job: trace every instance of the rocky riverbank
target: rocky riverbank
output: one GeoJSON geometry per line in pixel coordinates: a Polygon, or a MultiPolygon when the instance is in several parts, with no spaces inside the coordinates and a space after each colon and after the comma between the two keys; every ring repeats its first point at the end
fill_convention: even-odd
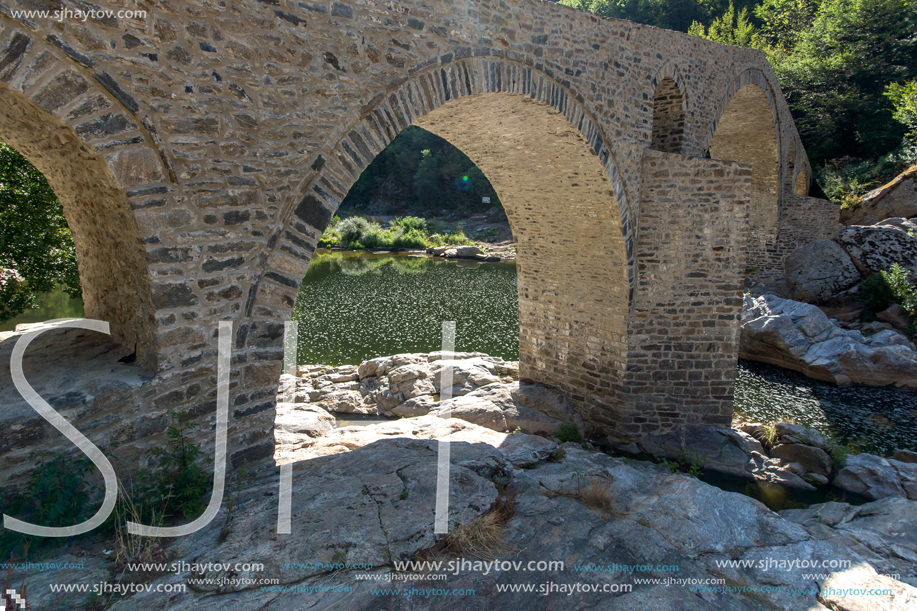
{"type": "Polygon", "coordinates": [[[869,329],[857,330],[843,328],[837,320],[829,318],[822,309],[815,306],[770,295],[754,296],[746,293],[743,308],[740,349],[740,358],[765,362],[798,371],[810,377],[840,385],[857,384],[883,386],[892,385],[905,389],[917,390],[917,353],[913,342],[887,324],[879,323],[869,329]]]}
{"type": "MultiPolygon", "coordinates": [[[[499,432],[459,419],[426,415],[368,426],[338,428],[322,433],[297,450],[293,471],[291,535],[277,534],[277,476],[249,484],[202,531],[169,541],[162,557],[185,566],[212,561],[220,566],[149,576],[153,590],[112,602],[114,611],[251,610],[291,608],[368,610],[381,608],[423,610],[566,608],[572,609],[789,611],[887,609],[904,611],[917,605],[917,504],[901,496],[856,506],[834,502],[775,513],[753,499],[719,489],[651,462],[609,456],[590,447],[545,436],[499,432]],[[438,440],[451,441],[449,535],[433,534],[438,440]],[[397,569],[395,562],[436,560],[459,563],[500,560],[502,569],[397,569]],[[554,591],[512,591],[510,585],[555,583],[554,591]],[[165,596],[156,590],[190,585],[187,592],[165,596]],[[250,585],[253,578],[275,580],[269,588],[250,585]],[[850,588],[882,591],[873,595],[850,595],[850,588]],[[418,594],[420,588],[438,589],[440,593],[418,594]],[[260,570],[237,569],[258,562],[260,570]]],[[[84,563],[83,568],[31,574],[28,589],[33,609],[80,609],[86,595],[50,592],[50,583],[96,583],[116,578],[99,545],[98,555],[62,556],[54,560],[84,563]]],[[[13,572],[10,584],[24,576],[13,572]]]]}
{"type": "MultiPolygon", "coordinates": [[[[404,354],[370,360],[358,366],[302,366],[282,378],[277,420],[277,460],[287,462],[323,455],[344,444],[335,428],[335,415],[354,415],[415,419],[422,416],[450,417],[504,434],[514,431],[551,437],[565,427],[585,435],[584,423],[560,391],[518,380],[518,364],[479,353],[454,353],[445,358],[442,352],[423,354],[404,354]],[[451,400],[440,401],[442,372],[448,366],[452,371],[451,400]]],[[[825,439],[818,431],[785,422],[771,425],[744,423],[734,428],[709,426],[690,426],[680,430],[648,436],[638,442],[615,448],[623,454],[652,456],[725,474],[808,491],[831,485],[870,499],[899,495],[917,501],[917,466],[905,450],[891,460],[867,454],[846,458],[846,449],[825,439]]],[[[379,434],[373,426],[357,435],[373,437],[379,434]]],[[[405,432],[395,420],[393,431],[405,432]]]]}
{"type": "Polygon", "coordinates": [[[917,456],[906,452],[890,460],[862,455],[841,462],[818,432],[793,425],[691,428],[677,433],[652,436],[624,451],[674,457],[702,457],[704,467],[801,487],[823,482],[813,475],[827,473],[874,501],[859,505],[835,501],[775,513],[749,496],[728,492],[655,462],[609,455],[588,441],[564,441],[584,429],[561,392],[518,381],[518,364],[478,353],[397,355],[340,367],[299,367],[282,379],[276,429],[278,463],[293,463],[290,534],[278,534],[279,478],[275,475],[234,483],[216,519],[192,535],[152,542],[155,557],[180,569],[166,572],[129,572],[105,535],[67,547],[47,561],[81,563],[55,571],[10,571],[6,583],[25,586],[33,609],[79,609],[88,605],[85,593],[51,591],[51,584],[142,583],[150,589],[124,598],[107,594],[91,601],[116,611],[258,610],[287,608],[453,610],[505,608],[660,609],[760,611],[909,610],[917,603],[917,456]],[[449,534],[434,534],[439,441],[450,441],[449,534]],[[378,420],[361,426],[338,426],[337,418],[361,415],[378,420]],[[452,368],[452,400],[442,401],[442,371],[452,368]],[[407,569],[400,562],[443,561],[441,568],[407,569]],[[474,562],[501,561],[500,570],[475,569],[474,562]],[[512,586],[550,584],[555,588],[526,592],[512,586]]]}

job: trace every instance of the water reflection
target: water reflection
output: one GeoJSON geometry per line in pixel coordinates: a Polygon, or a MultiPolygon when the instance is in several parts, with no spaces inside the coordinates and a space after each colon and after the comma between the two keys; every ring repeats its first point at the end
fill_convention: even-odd
{"type": "Polygon", "coordinates": [[[58,286],[53,291],[39,295],[37,300],[39,308],[27,310],[14,318],[0,324],[0,331],[12,331],[17,324],[28,323],[33,323],[62,318],[82,318],[84,314],[82,301],[78,298],[71,298],[64,290],[62,286],[58,286]]]}

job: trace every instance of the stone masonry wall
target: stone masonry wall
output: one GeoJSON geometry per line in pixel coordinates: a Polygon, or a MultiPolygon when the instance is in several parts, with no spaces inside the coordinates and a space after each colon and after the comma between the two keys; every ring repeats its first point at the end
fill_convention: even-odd
{"type": "Polygon", "coordinates": [[[785,276],[784,261],[788,255],[797,249],[815,240],[834,238],[842,227],[839,220],[840,208],[832,202],[809,196],[785,193],[781,208],[777,242],[765,251],[748,254],[749,279],[767,286],[778,282],[785,276]]]}
{"type": "Polygon", "coordinates": [[[645,152],[642,206],[645,224],[636,248],[638,286],[629,338],[631,347],[623,407],[620,411],[618,430],[631,438],[688,424],[730,424],[732,417],[732,400],[736,371],[751,182],[751,168],[735,163],[649,151],[645,152]]]}
{"type": "MultiPolygon", "coordinates": [[[[528,338],[546,338],[531,366],[534,375],[575,381],[597,421],[610,422],[624,395],[612,373],[625,367],[620,333],[600,321],[632,316],[642,287],[636,283],[635,244],[654,217],[644,215],[643,154],[651,143],[655,86],[672,76],[685,99],[684,153],[700,156],[708,147],[735,91],[752,81],[767,90],[767,128],[743,136],[748,141],[777,142],[773,174],[788,175],[787,152],[794,145],[797,172],[809,164],[776,79],[763,54],[534,0],[460,2],[355,0],[239,0],[228,4],[197,0],[144,3],[145,15],[60,21],[12,14],[14,10],[35,8],[34,0],[16,0],[0,5],[0,85],[4,96],[32,109],[16,115],[24,125],[0,137],[11,139],[29,156],[36,157],[51,137],[73,142],[56,150],[63,165],[101,167],[104,187],[84,187],[84,201],[114,202],[97,208],[62,198],[79,246],[83,285],[105,286],[104,276],[134,304],[112,312],[113,334],[128,346],[133,340],[152,377],[134,393],[146,423],[167,423],[170,412],[190,411],[207,432],[214,421],[217,321],[234,321],[229,452],[233,463],[271,460],[275,395],[281,366],[283,321],[289,317],[312,252],[331,215],[363,167],[406,126],[458,99],[484,93],[525,95],[556,110],[574,130],[537,149],[533,167],[551,165],[553,146],[563,138],[582,138],[608,188],[601,228],[616,227],[605,267],[584,274],[575,282],[561,277],[558,257],[541,285],[525,294],[520,309],[528,338]],[[28,136],[42,144],[29,147],[28,136]]],[[[164,435],[145,426],[124,439],[136,449],[161,444],[164,435]]],[[[556,226],[557,240],[577,248],[579,221],[556,226]]],[[[559,210],[548,206],[530,212],[532,226],[549,227],[559,210]]],[[[552,244],[519,262],[523,268],[549,265],[552,244]]],[[[35,447],[26,445],[0,458],[21,465],[33,460],[35,447]]],[[[138,9],[134,1],[102,0],[99,9],[138,9]]],[[[202,434],[205,450],[213,440],[202,434]]]]}

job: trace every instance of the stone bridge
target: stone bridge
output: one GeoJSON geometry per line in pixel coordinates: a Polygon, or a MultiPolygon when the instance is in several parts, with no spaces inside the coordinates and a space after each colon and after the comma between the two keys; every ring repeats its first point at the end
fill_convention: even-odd
{"type": "MultiPolygon", "coordinates": [[[[827,202],[807,197],[813,174],[773,71],[761,53],[533,0],[281,0],[101,2],[113,15],[57,20],[19,13],[19,9],[59,9],[55,0],[10,0],[0,10],[0,138],[20,151],[45,174],[61,201],[76,242],[87,317],[110,321],[113,339],[129,352],[136,348],[142,383],[100,411],[89,402],[67,413],[85,433],[124,460],[161,441],[171,412],[189,409],[208,430],[215,418],[216,322],[230,319],[234,325],[230,442],[232,463],[269,460],[273,452],[274,401],[282,359],[282,334],[317,242],[339,203],[372,159],[407,125],[421,125],[462,149],[487,175],[505,206],[518,249],[521,377],[565,390],[585,419],[624,439],[689,423],[730,423],[743,283],[749,273],[764,282],[779,275],[786,252],[834,232],[838,211],[827,202]],[[147,6],[141,16],[116,13],[147,6]]],[[[8,383],[2,399],[21,420],[1,451],[5,469],[29,469],[33,449],[70,445],[20,402],[8,383]]]]}

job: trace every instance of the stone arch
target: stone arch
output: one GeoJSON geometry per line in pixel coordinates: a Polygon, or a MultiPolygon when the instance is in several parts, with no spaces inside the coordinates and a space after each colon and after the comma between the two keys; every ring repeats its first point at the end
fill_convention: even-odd
{"type": "MultiPolygon", "coordinates": [[[[150,275],[140,234],[127,195],[117,181],[105,159],[84,143],[71,127],[45,109],[58,103],[53,89],[55,81],[54,77],[43,86],[35,86],[31,99],[0,82],[0,138],[27,158],[44,176],[62,204],[64,214],[74,239],[86,317],[109,322],[113,340],[129,348],[136,348],[139,360],[151,369],[156,367],[156,356],[150,275]]],[[[72,75],[64,72],[65,77],[73,83],[72,75]]]]}
{"type": "MultiPolygon", "coordinates": [[[[749,251],[775,244],[777,237],[781,196],[781,166],[779,142],[780,132],[774,98],[771,88],[764,74],[753,68],[742,73],[731,82],[715,114],[718,118],[714,123],[706,140],[712,158],[739,162],[752,167],[752,196],[749,211],[749,251]]],[[[754,261],[750,260],[749,265],[754,267],[754,261]]]]}
{"type": "Polygon", "coordinates": [[[373,99],[330,152],[318,156],[312,167],[314,174],[290,214],[289,222],[272,239],[274,251],[266,266],[250,310],[253,318],[249,339],[260,338],[258,317],[270,328],[288,315],[318,239],[341,201],[369,163],[408,125],[417,124],[448,140],[464,152],[485,173],[504,204],[517,244],[520,305],[520,359],[522,376],[566,390],[579,405],[587,404],[586,395],[610,397],[617,391],[626,367],[628,318],[632,294],[633,273],[630,216],[624,188],[603,133],[570,91],[530,67],[494,60],[476,59],[456,62],[419,74],[373,99]]]}
{"type": "Polygon", "coordinates": [[[671,153],[682,153],[684,149],[684,143],[686,127],[687,102],[682,83],[680,72],[671,64],[667,64],[657,72],[651,83],[653,94],[653,117],[650,149],[671,153]]]}

